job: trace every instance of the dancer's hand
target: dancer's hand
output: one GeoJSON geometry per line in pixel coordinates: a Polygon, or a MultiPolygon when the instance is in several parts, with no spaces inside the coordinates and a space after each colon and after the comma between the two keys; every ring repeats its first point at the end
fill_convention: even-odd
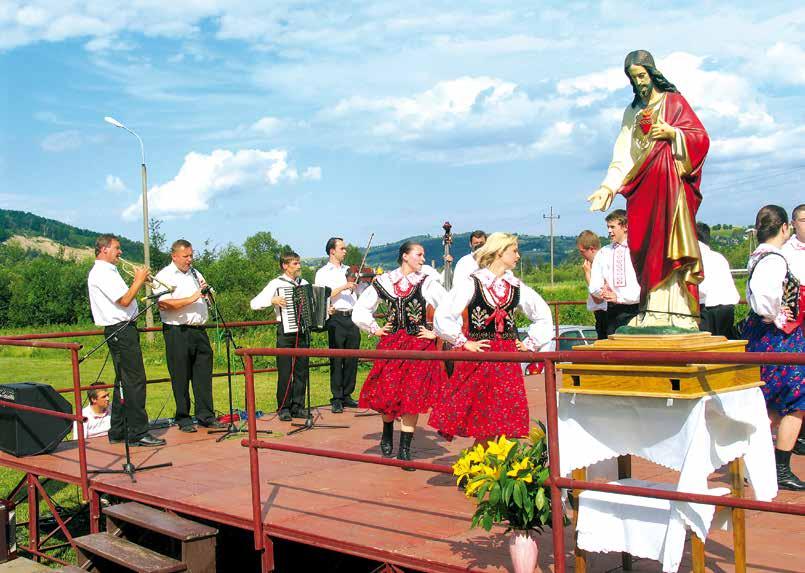
{"type": "Polygon", "coordinates": [[[387,335],[391,333],[393,326],[389,321],[385,325],[374,332],[374,336],[380,338],[387,335]]]}
{"type": "Polygon", "coordinates": [[[430,330],[423,326],[421,326],[417,337],[421,339],[433,340],[437,338],[434,332],[430,330]]]}
{"type": "Polygon", "coordinates": [[[517,350],[521,352],[525,352],[529,350],[528,349],[524,343],[524,342],[518,339],[516,341],[516,346],[517,350]]]}
{"type": "Polygon", "coordinates": [[[463,348],[468,351],[473,352],[483,352],[489,348],[490,344],[489,340],[481,340],[477,341],[468,341],[464,344],[463,348]]]}

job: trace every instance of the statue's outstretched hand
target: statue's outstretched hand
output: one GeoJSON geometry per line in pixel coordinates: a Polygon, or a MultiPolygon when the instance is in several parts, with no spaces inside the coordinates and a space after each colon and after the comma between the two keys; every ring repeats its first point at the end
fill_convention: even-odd
{"type": "Polygon", "coordinates": [[[590,203],[590,211],[606,211],[610,206],[614,197],[615,193],[606,187],[601,187],[589,196],[585,199],[590,203]]]}

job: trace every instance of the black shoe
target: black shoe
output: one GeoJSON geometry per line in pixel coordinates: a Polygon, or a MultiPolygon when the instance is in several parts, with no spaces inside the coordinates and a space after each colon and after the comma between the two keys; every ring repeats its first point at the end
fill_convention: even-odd
{"type": "Polygon", "coordinates": [[[188,425],[180,425],[179,427],[180,431],[187,433],[193,433],[197,432],[197,430],[195,426],[191,424],[186,424],[188,425]]]}
{"type": "Polygon", "coordinates": [[[805,483],[794,474],[788,464],[776,464],[778,489],[793,491],[805,491],[805,483]]]}
{"type": "Polygon", "coordinates": [[[341,400],[336,400],[332,402],[332,404],[331,409],[332,413],[337,414],[343,413],[344,409],[344,408],[343,404],[341,400]]]}
{"type": "Polygon", "coordinates": [[[393,421],[389,422],[383,422],[383,431],[380,446],[381,452],[383,457],[391,457],[393,453],[393,421]]]}
{"type": "Polygon", "coordinates": [[[125,440],[121,437],[113,437],[110,435],[108,435],[108,440],[110,444],[116,444],[123,443],[124,441],[125,440]]]}
{"type": "Polygon", "coordinates": [[[279,411],[278,417],[280,421],[287,422],[292,421],[292,416],[290,410],[286,409],[283,409],[279,411]]]}
{"type": "Polygon", "coordinates": [[[166,440],[156,437],[150,434],[145,434],[136,440],[129,441],[129,446],[154,447],[162,446],[166,445],[166,440]]]}
{"type": "Polygon", "coordinates": [[[351,408],[357,408],[359,407],[359,403],[351,397],[347,396],[342,400],[343,406],[351,408]]]}
{"type": "Polygon", "coordinates": [[[307,419],[309,416],[309,410],[305,408],[298,408],[296,409],[292,409],[291,412],[292,417],[298,419],[307,419]]]}
{"type": "Polygon", "coordinates": [[[215,419],[213,419],[206,421],[199,421],[198,424],[203,427],[213,429],[223,429],[227,427],[227,425],[222,423],[215,419]]]}
{"type": "MultiPolygon", "coordinates": [[[[400,438],[399,449],[397,459],[403,461],[411,461],[410,447],[413,436],[413,432],[406,432],[400,431],[400,438]]],[[[416,469],[404,467],[403,471],[414,471],[416,469]]]]}
{"type": "Polygon", "coordinates": [[[793,454],[800,455],[805,455],[805,437],[799,436],[792,451],[793,454]]]}

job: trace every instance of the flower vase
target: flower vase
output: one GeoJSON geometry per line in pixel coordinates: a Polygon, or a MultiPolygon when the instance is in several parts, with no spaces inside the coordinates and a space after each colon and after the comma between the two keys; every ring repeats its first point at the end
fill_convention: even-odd
{"type": "Polygon", "coordinates": [[[513,530],[509,538],[509,550],[512,562],[514,573],[533,573],[537,563],[538,548],[534,532],[527,530],[513,530]]]}

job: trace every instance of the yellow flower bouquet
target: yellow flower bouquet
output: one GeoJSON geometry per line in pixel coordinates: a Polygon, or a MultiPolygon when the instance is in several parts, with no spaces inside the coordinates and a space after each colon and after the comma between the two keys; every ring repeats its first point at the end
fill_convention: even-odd
{"type": "Polygon", "coordinates": [[[466,497],[477,499],[477,508],[472,520],[472,527],[480,526],[489,531],[494,524],[506,522],[509,530],[536,530],[541,532],[551,519],[551,503],[549,490],[544,484],[549,475],[546,437],[542,424],[532,429],[527,441],[509,440],[504,436],[495,441],[489,441],[486,448],[481,444],[463,451],[461,456],[453,466],[453,470],[459,484],[464,484],[466,497]]]}

